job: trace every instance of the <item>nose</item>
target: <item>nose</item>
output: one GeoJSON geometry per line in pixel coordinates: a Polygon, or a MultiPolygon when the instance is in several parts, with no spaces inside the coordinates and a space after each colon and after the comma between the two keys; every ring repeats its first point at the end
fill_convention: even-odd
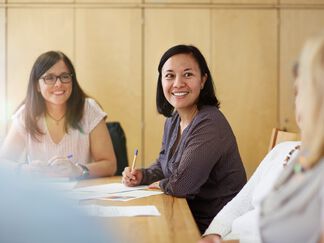
{"type": "Polygon", "coordinates": [[[176,77],[174,81],[173,86],[178,88],[179,87],[185,86],[183,85],[185,84],[183,78],[182,79],[181,75],[180,75],[176,76],[176,77]]]}
{"type": "Polygon", "coordinates": [[[61,86],[62,84],[62,82],[59,75],[58,77],[57,75],[55,85],[53,86],[61,86]]]}

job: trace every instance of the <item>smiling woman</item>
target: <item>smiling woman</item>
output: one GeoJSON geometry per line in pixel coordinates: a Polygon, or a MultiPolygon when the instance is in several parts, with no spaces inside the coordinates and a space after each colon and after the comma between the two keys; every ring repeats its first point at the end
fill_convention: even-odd
{"type": "Polygon", "coordinates": [[[105,176],[113,175],[116,170],[116,160],[111,141],[105,122],[106,114],[93,99],[88,98],[78,83],[76,73],[72,63],[64,53],[57,51],[49,51],[39,56],[34,64],[30,75],[27,93],[23,103],[13,116],[13,124],[6,138],[0,153],[0,157],[13,161],[19,161],[21,151],[27,150],[26,162],[18,167],[26,171],[45,174],[51,176],[75,177],[79,178],[105,176]]]}
{"type": "Polygon", "coordinates": [[[123,173],[123,182],[130,187],[141,184],[150,184],[150,187],[159,187],[167,194],[186,198],[199,229],[203,232],[220,209],[237,194],[246,182],[246,176],[237,146],[236,140],[231,128],[226,119],[219,109],[219,102],[215,95],[211,74],[204,57],[195,46],[179,45],[168,49],[162,57],[158,68],[159,74],[157,82],[157,94],[156,101],[158,113],[168,117],[165,123],[161,152],[153,165],[145,169],[133,169],[126,167],[123,173]]]}

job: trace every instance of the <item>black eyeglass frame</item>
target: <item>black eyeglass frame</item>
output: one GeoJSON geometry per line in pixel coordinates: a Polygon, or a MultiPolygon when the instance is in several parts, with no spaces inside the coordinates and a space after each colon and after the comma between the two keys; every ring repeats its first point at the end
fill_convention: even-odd
{"type": "Polygon", "coordinates": [[[72,82],[72,80],[73,74],[71,73],[63,73],[57,76],[53,74],[48,75],[41,77],[40,76],[40,80],[44,80],[42,81],[47,85],[55,85],[57,81],[58,78],[61,82],[61,83],[66,84],[72,82]],[[50,77],[48,76],[55,77],[55,81],[53,83],[50,81],[46,80],[47,77],[50,77]],[[62,76],[64,76],[67,75],[69,76],[69,79],[64,81],[62,80],[62,76]]]}

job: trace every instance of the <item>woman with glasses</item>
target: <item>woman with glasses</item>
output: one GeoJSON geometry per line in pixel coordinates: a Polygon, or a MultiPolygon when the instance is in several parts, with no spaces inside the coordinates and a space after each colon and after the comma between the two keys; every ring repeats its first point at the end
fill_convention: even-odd
{"type": "Polygon", "coordinates": [[[22,151],[26,151],[25,161],[18,166],[20,170],[41,173],[51,176],[81,178],[91,177],[110,176],[116,172],[116,160],[110,136],[105,123],[106,114],[95,101],[87,96],[79,85],[73,64],[64,53],[57,51],[49,51],[38,57],[32,68],[29,80],[27,93],[24,101],[13,116],[13,122],[0,152],[0,157],[10,161],[21,161],[22,151]]]}

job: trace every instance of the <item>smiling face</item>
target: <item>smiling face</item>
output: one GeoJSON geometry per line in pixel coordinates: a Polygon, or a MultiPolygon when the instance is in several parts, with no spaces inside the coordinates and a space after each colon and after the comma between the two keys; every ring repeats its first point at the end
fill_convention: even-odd
{"type": "MultiPolygon", "coordinates": [[[[68,83],[62,83],[60,79],[57,79],[57,80],[54,85],[49,85],[45,83],[43,79],[39,79],[38,85],[39,83],[38,90],[42,95],[45,101],[46,107],[60,106],[65,108],[66,106],[67,101],[69,98],[72,92],[72,80],[68,83]]],[[[70,71],[67,67],[63,60],[60,60],[49,69],[42,75],[42,77],[50,75],[54,75],[57,76],[61,75],[65,73],[70,73],[70,71]]]]}
{"type": "Polygon", "coordinates": [[[163,66],[161,74],[162,86],[164,95],[168,102],[179,112],[191,112],[196,106],[200,92],[204,85],[206,81],[207,77],[206,75],[202,76],[200,69],[198,64],[191,54],[178,54],[171,57],[167,60],[163,66]]]}

